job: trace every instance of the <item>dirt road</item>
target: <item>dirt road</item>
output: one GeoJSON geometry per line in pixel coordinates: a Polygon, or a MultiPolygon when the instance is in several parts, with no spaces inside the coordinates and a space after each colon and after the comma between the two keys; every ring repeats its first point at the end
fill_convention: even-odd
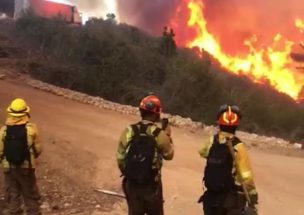
{"type": "MultiPolygon", "coordinates": [[[[139,119],[135,116],[126,116],[112,111],[102,110],[91,106],[78,103],[31,88],[19,82],[6,81],[0,80],[0,122],[4,121],[5,115],[4,111],[12,98],[21,97],[26,99],[32,108],[32,121],[39,124],[45,150],[39,167],[39,183],[47,200],[51,202],[53,194],[64,199],[66,195],[74,197],[58,203],[70,202],[71,207],[77,206],[78,210],[68,213],[81,214],[92,214],[94,210],[99,211],[94,214],[126,214],[124,203],[93,192],[90,188],[99,187],[120,191],[120,180],[115,161],[115,152],[117,145],[117,140],[124,127],[139,119]],[[50,194],[47,190],[52,185],[59,189],[50,194]],[[75,202],[75,195],[81,197],[78,207],[75,202]],[[85,209],[80,203],[85,204],[90,210],[85,209]]],[[[304,215],[304,210],[303,202],[304,198],[304,160],[300,158],[290,157],[250,150],[250,154],[255,172],[257,185],[260,196],[260,214],[265,215],[304,215]]],[[[204,161],[198,156],[197,149],[207,138],[207,134],[202,131],[193,133],[184,129],[173,128],[173,136],[175,143],[176,152],[174,161],[164,164],[163,178],[165,190],[166,214],[171,215],[188,215],[202,214],[201,207],[195,202],[202,192],[201,186],[202,172],[204,161]]],[[[59,205],[62,209],[69,208],[68,204],[63,206],[59,205]]],[[[48,213],[59,214],[55,211],[48,213]]]]}

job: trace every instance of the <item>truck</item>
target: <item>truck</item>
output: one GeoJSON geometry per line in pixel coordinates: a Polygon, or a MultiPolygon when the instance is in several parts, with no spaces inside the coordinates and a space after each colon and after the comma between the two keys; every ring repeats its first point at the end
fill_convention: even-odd
{"type": "Polygon", "coordinates": [[[61,18],[68,23],[81,25],[82,23],[82,16],[80,12],[79,14],[77,7],[73,5],[65,4],[67,3],[54,2],[50,0],[15,0],[15,4],[14,17],[16,19],[20,18],[23,12],[27,10],[30,10],[35,14],[42,17],[49,18],[59,17],[61,18]]]}

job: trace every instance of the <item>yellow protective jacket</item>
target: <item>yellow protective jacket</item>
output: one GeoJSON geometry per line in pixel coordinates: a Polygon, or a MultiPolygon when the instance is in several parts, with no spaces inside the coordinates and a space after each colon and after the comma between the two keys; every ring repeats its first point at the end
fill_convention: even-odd
{"type": "MultiPolygon", "coordinates": [[[[168,134],[164,131],[162,130],[156,138],[158,153],[162,156],[155,156],[154,163],[154,167],[160,171],[162,166],[162,161],[163,159],[168,160],[172,160],[174,156],[174,148],[170,134],[168,134]]],[[[129,147],[129,143],[132,138],[133,138],[134,134],[133,130],[132,129],[130,125],[129,127],[125,129],[122,133],[120,137],[119,143],[116,155],[117,159],[118,166],[122,173],[125,168],[125,157],[129,147]]],[[[152,135],[156,128],[158,128],[157,125],[149,121],[143,120],[144,121],[140,121],[144,124],[154,124],[150,126],[149,125],[147,130],[147,134],[152,135]]]]}
{"type": "Polygon", "coordinates": [[[42,150],[41,145],[38,138],[38,132],[37,127],[34,123],[29,123],[29,118],[28,116],[18,117],[19,118],[8,116],[5,127],[4,125],[0,130],[0,157],[4,170],[6,170],[10,168],[15,168],[15,166],[14,165],[10,165],[3,154],[4,152],[4,141],[6,133],[6,124],[10,126],[15,125],[19,125],[26,124],[27,134],[27,140],[28,146],[30,149],[31,166],[27,160],[19,167],[24,168],[33,168],[33,170],[36,166],[36,158],[41,154],[42,150]]]}
{"type": "MultiPolygon", "coordinates": [[[[237,185],[241,185],[242,181],[244,183],[246,187],[250,194],[252,193],[252,194],[256,193],[255,187],[254,178],[250,163],[249,157],[244,144],[240,143],[234,146],[235,154],[235,164],[234,162],[235,169],[239,169],[239,175],[235,175],[235,184],[237,185]]],[[[208,142],[202,145],[202,146],[199,151],[200,156],[204,158],[207,158],[209,154],[210,149],[213,143],[214,137],[213,135],[208,142]]],[[[232,138],[234,135],[232,134],[220,131],[219,134],[219,143],[222,144],[226,144],[228,138],[232,138]]]]}

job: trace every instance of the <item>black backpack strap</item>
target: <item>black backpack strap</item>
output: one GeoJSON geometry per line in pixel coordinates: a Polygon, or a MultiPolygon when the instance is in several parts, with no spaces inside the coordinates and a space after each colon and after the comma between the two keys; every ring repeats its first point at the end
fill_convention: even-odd
{"type": "MultiPolygon", "coordinates": [[[[228,141],[232,141],[231,142],[233,146],[234,147],[240,143],[241,143],[241,141],[238,137],[234,136],[228,141]]],[[[213,145],[215,143],[219,143],[219,134],[215,134],[213,140],[213,145]]]]}
{"type": "Polygon", "coordinates": [[[242,142],[238,137],[234,136],[232,139],[232,141],[233,147],[234,147],[240,143],[242,142]]]}
{"type": "Polygon", "coordinates": [[[147,134],[147,129],[151,126],[155,124],[151,122],[152,123],[144,123],[141,121],[139,122],[136,124],[134,124],[138,127],[137,128],[139,127],[139,133],[142,134],[147,134]]]}
{"type": "Polygon", "coordinates": [[[152,133],[152,134],[155,138],[158,137],[158,136],[162,130],[163,129],[161,129],[157,127],[152,133]]]}
{"type": "MultiPolygon", "coordinates": [[[[151,123],[145,124],[141,122],[137,122],[139,123],[133,124],[132,123],[131,127],[134,133],[134,137],[136,135],[144,134],[147,134],[147,128],[155,124],[151,123]]],[[[157,127],[156,128],[152,133],[153,136],[156,137],[157,137],[162,130],[163,129],[161,129],[157,127]]]]}
{"type": "MultiPolygon", "coordinates": [[[[133,139],[135,136],[135,138],[139,136],[140,135],[140,131],[138,125],[140,124],[138,123],[130,125],[131,128],[133,132],[133,135],[131,139],[133,139]]],[[[127,147],[129,147],[131,142],[130,140],[127,144],[127,147]]]]}
{"type": "Polygon", "coordinates": [[[147,130],[149,126],[149,124],[145,124],[141,123],[139,125],[140,134],[147,134],[147,130]]]}
{"type": "MultiPolygon", "coordinates": [[[[210,146],[210,149],[213,145],[218,144],[219,144],[219,134],[215,134],[213,137],[213,140],[210,146]]],[[[209,155],[208,154],[208,156],[209,156],[209,155]]]]}
{"type": "Polygon", "coordinates": [[[134,136],[136,136],[140,134],[140,131],[138,127],[138,124],[132,124],[131,127],[134,134],[134,136]]]}
{"type": "Polygon", "coordinates": [[[215,134],[213,138],[213,143],[212,144],[216,142],[219,143],[219,134],[215,134]]]}
{"type": "Polygon", "coordinates": [[[31,170],[32,166],[31,151],[32,148],[33,150],[34,155],[35,157],[37,152],[35,147],[34,145],[34,141],[29,147],[28,143],[29,145],[28,140],[28,127],[27,129],[28,124],[27,122],[24,126],[26,133],[26,140],[28,141],[26,141],[28,153],[29,158],[28,156],[29,167],[31,170]]]}
{"type": "Polygon", "coordinates": [[[37,153],[36,149],[34,145],[34,141],[29,147],[28,143],[29,145],[28,140],[28,127],[27,129],[28,124],[27,122],[24,126],[26,133],[26,140],[28,141],[26,141],[28,153],[29,158],[28,156],[29,167],[31,170],[32,166],[31,151],[31,149],[33,149],[34,157],[36,157],[36,153],[37,153]]]}

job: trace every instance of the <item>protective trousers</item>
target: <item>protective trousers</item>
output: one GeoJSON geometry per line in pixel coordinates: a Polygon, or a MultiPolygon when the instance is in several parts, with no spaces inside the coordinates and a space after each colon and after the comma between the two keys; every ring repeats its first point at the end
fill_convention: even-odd
{"type": "Polygon", "coordinates": [[[206,191],[203,196],[203,200],[202,198],[203,204],[204,214],[207,215],[244,215],[244,211],[246,204],[246,199],[244,195],[235,190],[228,192],[218,192],[206,191]]]}
{"type": "Polygon", "coordinates": [[[152,184],[143,185],[139,185],[133,184],[130,182],[125,178],[123,181],[123,190],[126,196],[128,207],[128,215],[163,215],[164,213],[163,206],[163,202],[162,183],[160,182],[156,182],[152,184]]]}
{"type": "Polygon", "coordinates": [[[40,206],[40,196],[36,182],[35,169],[16,168],[12,168],[5,172],[5,180],[6,186],[8,190],[8,195],[9,211],[11,215],[19,214],[23,214],[22,203],[24,203],[27,215],[41,215],[40,206]]]}

